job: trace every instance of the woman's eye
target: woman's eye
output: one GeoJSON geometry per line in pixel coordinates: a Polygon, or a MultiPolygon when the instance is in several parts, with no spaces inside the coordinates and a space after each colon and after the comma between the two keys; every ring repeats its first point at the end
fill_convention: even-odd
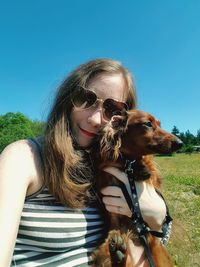
{"type": "Polygon", "coordinates": [[[152,124],[149,120],[148,122],[144,122],[143,125],[149,128],[152,128],[152,124]]]}

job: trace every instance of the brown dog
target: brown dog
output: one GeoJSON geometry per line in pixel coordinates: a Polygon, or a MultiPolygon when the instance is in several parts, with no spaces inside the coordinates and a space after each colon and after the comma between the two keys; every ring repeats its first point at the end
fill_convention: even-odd
{"type": "MultiPolygon", "coordinates": [[[[182,145],[182,141],[172,134],[161,129],[160,124],[153,116],[143,111],[135,110],[131,110],[124,116],[114,116],[110,124],[105,127],[101,140],[100,150],[101,154],[101,160],[99,160],[99,153],[95,152],[94,154],[95,164],[99,171],[97,179],[97,187],[99,191],[104,187],[111,185],[116,185],[120,186],[120,181],[110,174],[106,173],[101,170],[107,166],[113,166],[124,170],[124,163],[122,159],[124,157],[130,160],[135,160],[134,175],[134,180],[142,180],[147,179],[145,182],[152,183],[155,188],[159,189],[160,187],[161,181],[159,173],[153,161],[153,154],[169,154],[179,149],[182,145]]],[[[127,249],[127,245],[128,239],[132,239],[134,242],[138,242],[138,234],[134,231],[132,221],[130,218],[122,215],[107,212],[106,215],[109,221],[109,230],[108,237],[95,253],[96,262],[96,266],[110,266],[114,267],[119,266],[136,266],[136,264],[128,260],[127,249]],[[122,257],[120,261],[117,258],[121,253],[122,257]]],[[[172,267],[173,265],[171,260],[165,248],[161,243],[159,239],[148,233],[147,238],[155,267],[172,267]]]]}

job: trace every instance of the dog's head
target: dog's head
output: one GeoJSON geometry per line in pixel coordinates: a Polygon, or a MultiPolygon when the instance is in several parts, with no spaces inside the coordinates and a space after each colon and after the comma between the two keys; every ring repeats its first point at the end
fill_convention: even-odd
{"type": "Polygon", "coordinates": [[[125,116],[114,116],[109,124],[105,127],[103,132],[103,136],[101,140],[101,145],[102,157],[106,158],[110,158],[117,159],[120,153],[124,154],[125,157],[131,159],[135,158],[139,158],[144,155],[157,154],[168,154],[173,152],[179,149],[183,145],[182,141],[172,134],[162,129],[158,120],[150,114],[146,112],[138,110],[132,110],[127,112],[125,116]]]}
{"type": "Polygon", "coordinates": [[[183,144],[181,140],[174,135],[168,132],[161,128],[160,122],[154,117],[150,114],[146,112],[138,110],[132,110],[128,112],[128,117],[125,131],[121,137],[121,146],[120,151],[124,154],[129,157],[139,157],[143,155],[156,154],[169,154],[181,148],[183,144]]]}

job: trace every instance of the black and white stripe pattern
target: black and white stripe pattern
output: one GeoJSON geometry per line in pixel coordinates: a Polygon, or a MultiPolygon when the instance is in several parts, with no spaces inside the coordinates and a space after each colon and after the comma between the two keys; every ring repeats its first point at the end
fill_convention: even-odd
{"type": "Polygon", "coordinates": [[[105,229],[104,228],[104,223],[97,209],[95,208],[73,209],[68,208],[57,202],[53,196],[46,189],[42,189],[37,193],[27,198],[24,205],[13,257],[11,266],[32,267],[40,266],[44,267],[48,266],[88,266],[91,262],[90,255],[99,242],[103,237],[105,229]]]}

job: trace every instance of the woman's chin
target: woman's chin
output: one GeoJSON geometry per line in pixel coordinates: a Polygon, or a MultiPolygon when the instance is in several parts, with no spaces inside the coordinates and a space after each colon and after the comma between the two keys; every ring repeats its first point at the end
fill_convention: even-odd
{"type": "Polygon", "coordinates": [[[91,146],[92,142],[92,140],[87,140],[80,138],[79,138],[76,140],[78,145],[82,148],[87,148],[91,146]]]}

